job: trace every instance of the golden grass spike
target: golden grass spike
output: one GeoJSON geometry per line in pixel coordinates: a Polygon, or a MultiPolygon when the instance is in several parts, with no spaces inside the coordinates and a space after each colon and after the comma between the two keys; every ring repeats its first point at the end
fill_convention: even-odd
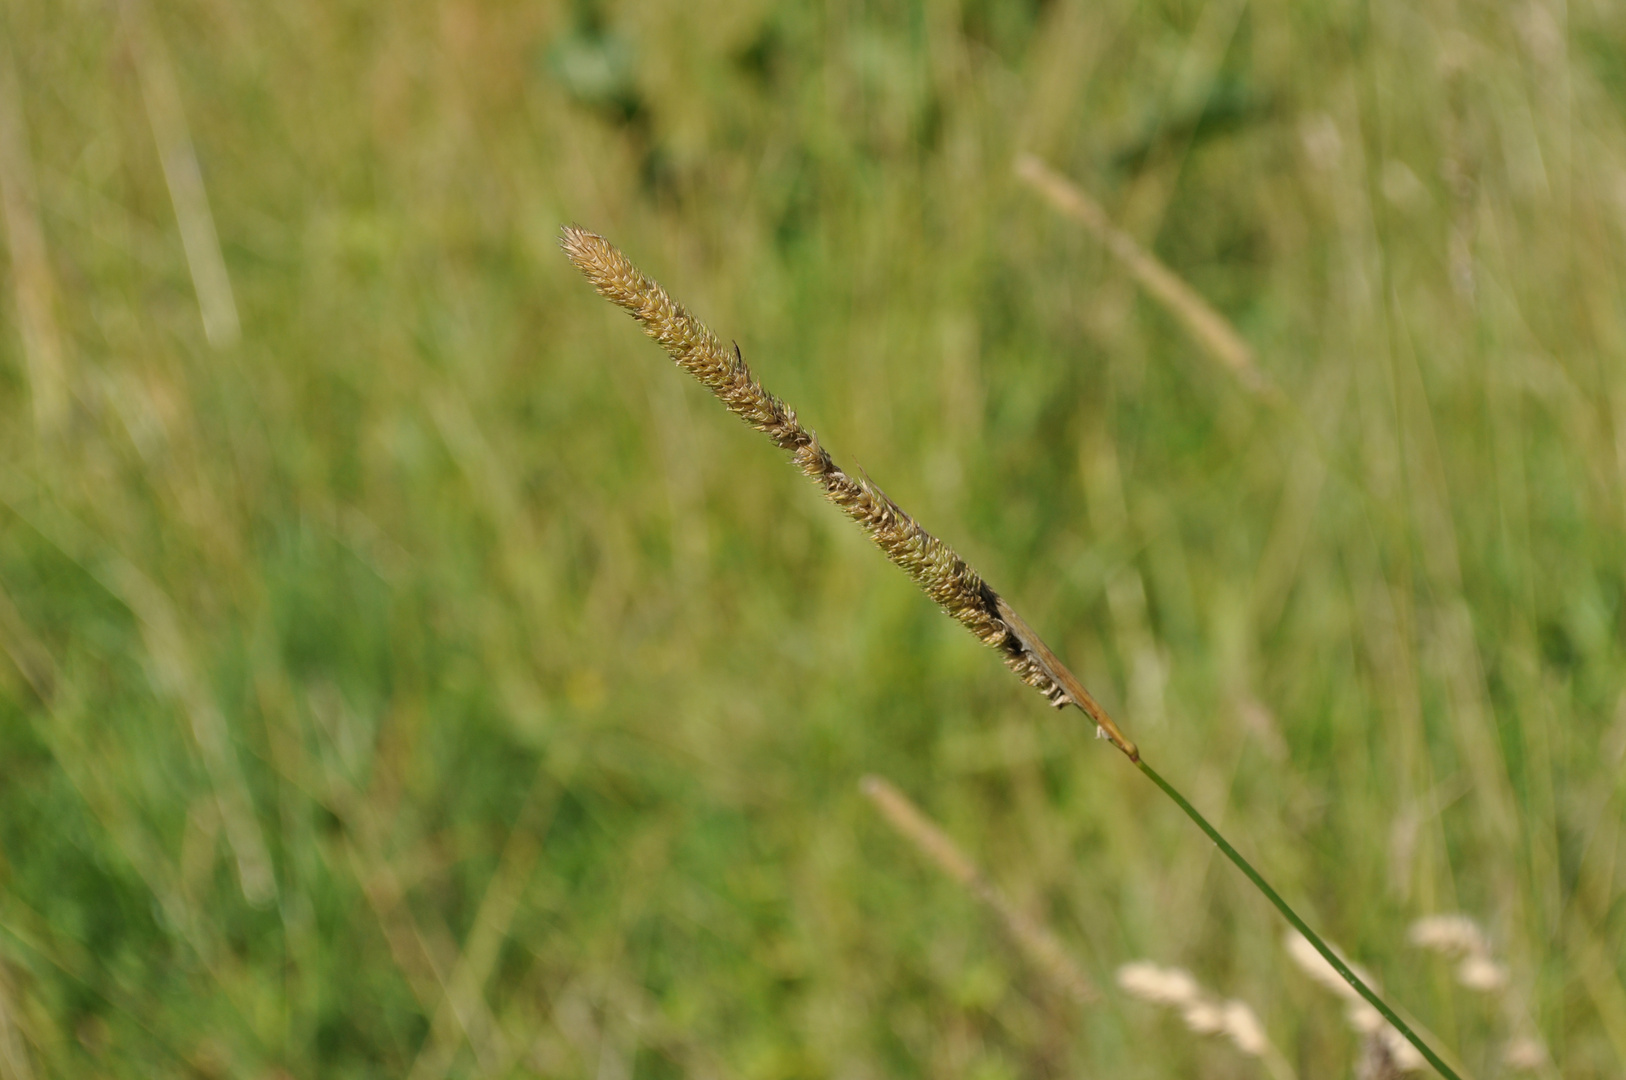
{"type": "Polygon", "coordinates": [[[561,248],[601,295],[626,310],[678,365],[707,387],[728,409],[789,453],[805,474],[943,609],[989,646],[999,650],[1007,667],[1059,708],[1072,703],[1088,714],[1100,732],[1133,761],[1139,761],[1138,751],[1076,679],[994,590],[945,543],[931,535],[867,478],[846,474],[786,404],[764,389],[752,375],[737,346],[727,349],[710,329],[633,265],[626,256],[601,236],[571,225],[562,229],[561,248]]]}

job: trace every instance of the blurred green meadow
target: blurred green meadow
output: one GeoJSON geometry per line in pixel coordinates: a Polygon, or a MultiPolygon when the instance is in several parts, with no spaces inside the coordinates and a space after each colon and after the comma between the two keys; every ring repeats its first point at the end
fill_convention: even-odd
{"type": "Polygon", "coordinates": [[[1073,714],[1056,714],[930,604],[759,437],[728,416],[576,275],[555,246],[561,222],[604,232],[742,352],[847,466],[859,466],[997,586],[1073,667],[1156,764],[1473,1076],[1621,1076],[1626,1050],[1626,8],[1601,0],[1457,3],[1111,0],[832,3],[9,0],[0,6],[0,415],[0,1077],[1261,1077],[1260,1063],[1112,987],[1116,968],[1139,958],[1188,968],[1215,994],[1248,1002],[1300,1077],[1351,1076],[1361,1049],[1340,1005],[1287,959],[1280,920],[1180,814],[1073,714]],[[1288,404],[1275,406],[1239,385],[1101,246],[1013,175],[1022,151],[1069,175],[1237,327],[1288,404]],[[858,791],[865,773],[890,778],[1072,951],[1104,999],[1081,1008],[1050,987],[977,903],[892,831],[858,791]],[[1486,927],[1506,985],[1476,992],[1406,937],[1418,917],[1460,910],[1486,927]]]}

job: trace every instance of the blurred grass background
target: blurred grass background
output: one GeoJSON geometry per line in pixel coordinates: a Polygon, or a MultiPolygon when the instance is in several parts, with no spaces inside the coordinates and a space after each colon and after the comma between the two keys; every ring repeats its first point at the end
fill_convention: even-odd
{"type": "Polygon", "coordinates": [[[1618,1076],[1626,1065],[1626,559],[1626,10],[1605,0],[1297,5],[1276,0],[624,3],[7,0],[0,8],[0,183],[7,243],[0,404],[0,1072],[10,1076],[1258,1076],[1258,1064],[1118,994],[1082,1011],[1045,986],[974,903],[897,839],[857,792],[860,775],[882,773],[919,801],[1024,909],[1046,919],[1101,986],[1129,959],[1179,964],[1256,1009],[1301,1076],[1348,1075],[1358,1049],[1336,1006],[1285,959],[1279,920],[1182,817],[1074,718],[1054,716],[576,276],[554,245],[562,221],[601,230],[718,329],[827,441],[975,564],[1056,647],[1146,750],[1296,904],[1483,1077],[1505,1075],[1508,1040],[1537,1037],[1565,1077],[1618,1076]],[[1240,388],[1089,238],[1012,177],[1022,150],[1063,169],[1237,325],[1293,406],[1275,410],[1240,388]],[[1473,994],[1405,944],[1412,919],[1460,909],[1484,921],[1511,976],[1504,994],[1473,994]]]}

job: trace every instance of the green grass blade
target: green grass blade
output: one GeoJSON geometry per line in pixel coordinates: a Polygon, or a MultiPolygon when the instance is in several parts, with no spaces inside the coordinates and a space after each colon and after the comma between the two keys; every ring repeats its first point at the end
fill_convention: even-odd
{"type": "Polygon", "coordinates": [[[1143,759],[1136,759],[1136,766],[1177,804],[1241,871],[1352,988],[1406,1038],[1439,1073],[1450,1080],[1462,1080],[1395,1011],[1361,979],[1281,897],[1254,868],[1192,804],[1143,759]]]}

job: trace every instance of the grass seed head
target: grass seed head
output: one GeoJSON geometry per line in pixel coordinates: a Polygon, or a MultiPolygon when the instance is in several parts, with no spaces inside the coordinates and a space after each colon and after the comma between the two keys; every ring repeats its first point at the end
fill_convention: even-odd
{"type": "Polygon", "coordinates": [[[925,530],[868,478],[845,473],[785,403],[764,389],[751,373],[737,346],[727,349],[707,326],[667,294],[659,284],[642,274],[623,253],[601,236],[575,226],[563,228],[560,247],[601,295],[626,310],[678,365],[711,391],[729,410],[790,454],[799,468],[821,488],[826,498],[857,524],[888,557],[949,614],[987,644],[999,650],[1007,666],[1056,705],[1069,700],[1065,691],[1053,680],[998,613],[999,596],[948,545],[925,530]]]}

